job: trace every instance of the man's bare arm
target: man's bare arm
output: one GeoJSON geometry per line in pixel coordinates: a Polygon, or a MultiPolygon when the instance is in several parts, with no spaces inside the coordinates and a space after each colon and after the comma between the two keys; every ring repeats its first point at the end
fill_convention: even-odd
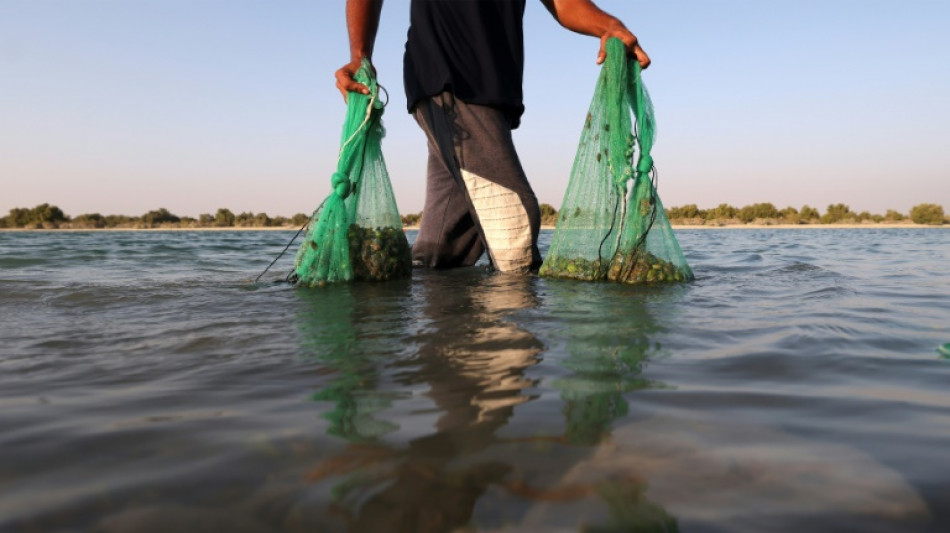
{"type": "Polygon", "coordinates": [[[352,79],[360,66],[363,58],[371,59],[377,32],[383,0],[347,0],[346,7],[346,18],[350,48],[350,61],[335,72],[336,85],[346,101],[347,91],[353,91],[368,94],[368,88],[352,79]]]}
{"type": "Polygon", "coordinates": [[[541,0],[553,17],[564,27],[575,32],[600,38],[600,49],[596,60],[597,64],[602,64],[606,57],[606,41],[611,37],[619,37],[624,43],[630,56],[635,57],[643,68],[647,68],[650,64],[650,58],[640,46],[636,36],[626,28],[620,20],[603,11],[589,0],[541,0]]]}

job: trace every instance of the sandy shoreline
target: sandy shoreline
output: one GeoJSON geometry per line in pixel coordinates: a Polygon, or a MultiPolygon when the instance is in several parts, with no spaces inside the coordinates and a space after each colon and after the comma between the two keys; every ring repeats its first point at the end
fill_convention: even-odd
{"type": "MultiPolygon", "coordinates": [[[[701,230],[738,229],[843,229],[950,229],[950,224],[936,225],[929,225],[909,223],[872,223],[870,224],[749,224],[721,225],[672,225],[674,230],[688,230],[697,229],[701,230]]],[[[0,232],[128,232],[141,231],[150,232],[169,231],[173,232],[192,231],[296,231],[300,227],[279,226],[281,227],[213,227],[191,228],[170,227],[150,228],[67,228],[45,229],[21,228],[0,228],[0,232]]],[[[406,226],[404,230],[419,230],[418,226],[406,226]]],[[[543,225],[540,229],[553,230],[554,226],[543,225]]]]}

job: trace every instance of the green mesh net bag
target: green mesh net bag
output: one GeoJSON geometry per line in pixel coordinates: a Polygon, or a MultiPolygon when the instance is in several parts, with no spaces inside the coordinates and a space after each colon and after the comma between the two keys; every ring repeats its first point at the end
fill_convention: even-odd
{"type": "Polygon", "coordinates": [[[354,281],[384,281],[411,276],[411,256],[381,149],[384,130],[381,119],[384,105],[379,99],[380,89],[369,61],[364,60],[354,79],[371,89],[368,95],[350,91],[337,168],[331,179],[332,191],[312,216],[304,239],[297,253],[292,281],[304,286],[322,286],[329,283],[354,281]]]}
{"type": "Polygon", "coordinates": [[[680,248],[656,191],[655,170],[651,155],[655,134],[653,107],[640,76],[641,67],[635,59],[627,58],[623,42],[613,37],[607,44],[607,59],[603,66],[583,129],[568,186],[559,214],[555,234],[540,272],[542,276],[593,281],[607,280],[629,284],[690,281],[693,275],[680,248]]]}

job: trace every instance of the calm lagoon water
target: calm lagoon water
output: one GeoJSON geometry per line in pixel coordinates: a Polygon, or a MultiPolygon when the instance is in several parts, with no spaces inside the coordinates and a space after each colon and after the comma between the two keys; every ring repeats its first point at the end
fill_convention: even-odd
{"type": "Polygon", "coordinates": [[[301,290],[270,281],[289,271],[292,252],[259,284],[251,282],[292,236],[289,232],[0,233],[0,531],[258,532],[621,531],[743,532],[780,531],[950,532],[950,363],[937,349],[950,341],[950,231],[938,229],[681,230],[677,234],[698,279],[687,286],[629,287],[490,273],[482,267],[451,271],[416,271],[410,281],[301,290]]]}

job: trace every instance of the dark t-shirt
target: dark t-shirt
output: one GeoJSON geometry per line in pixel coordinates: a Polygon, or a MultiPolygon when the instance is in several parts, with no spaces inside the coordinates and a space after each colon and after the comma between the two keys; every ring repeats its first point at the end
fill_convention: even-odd
{"type": "Polygon", "coordinates": [[[409,29],[404,60],[404,80],[410,113],[419,100],[448,90],[465,103],[485,105],[501,108],[509,117],[513,128],[519,124],[524,108],[522,101],[522,86],[524,55],[523,44],[523,17],[526,0],[412,0],[409,29]]]}

